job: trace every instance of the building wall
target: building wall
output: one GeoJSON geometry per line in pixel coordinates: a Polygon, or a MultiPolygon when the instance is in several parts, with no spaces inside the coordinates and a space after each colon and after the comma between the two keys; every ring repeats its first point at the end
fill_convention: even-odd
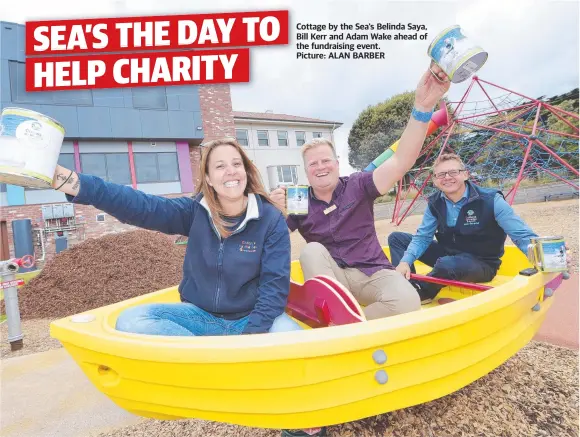
{"type": "Polygon", "coordinates": [[[25,26],[13,23],[0,22],[0,109],[10,105],[33,110],[54,118],[65,127],[67,139],[107,139],[180,140],[187,141],[203,139],[202,118],[198,86],[146,87],[113,89],[79,90],[48,92],[25,92],[24,55],[24,44],[25,26]]]}
{"type": "Polygon", "coordinates": [[[332,129],[328,126],[320,125],[290,123],[286,124],[280,122],[274,123],[252,122],[236,120],[236,133],[239,141],[244,139],[242,131],[246,131],[248,144],[245,148],[251,160],[257,165],[267,190],[273,189],[280,184],[285,184],[295,183],[304,185],[308,183],[300,150],[302,145],[297,142],[297,133],[303,133],[306,143],[314,138],[315,133],[326,139],[333,141],[332,129]],[[268,145],[260,145],[258,131],[267,131],[268,145]],[[282,145],[285,141],[278,141],[278,132],[285,132],[286,141],[287,145],[282,145]]]}
{"type": "MultiPolygon", "coordinates": [[[[203,116],[202,119],[203,122],[204,142],[227,136],[235,136],[235,130],[230,91],[229,84],[218,84],[216,85],[207,85],[199,87],[199,94],[200,104],[203,116]]],[[[194,184],[195,186],[199,186],[200,178],[201,148],[196,145],[190,148],[190,154],[194,184]]]]}
{"type": "MultiPolygon", "coordinates": [[[[136,227],[120,222],[113,217],[91,206],[74,204],[73,206],[77,223],[80,225],[76,230],[67,232],[68,248],[86,239],[93,238],[97,238],[107,234],[124,232],[128,230],[138,229],[136,227]],[[97,221],[97,215],[104,215],[104,221],[97,221]]],[[[1,218],[7,221],[8,236],[10,256],[14,257],[14,252],[12,226],[12,221],[17,220],[30,219],[32,224],[33,229],[44,228],[44,223],[42,216],[42,204],[32,205],[0,208],[2,213],[1,218]]],[[[45,239],[45,261],[40,261],[42,254],[42,248],[39,246],[35,247],[35,258],[39,260],[37,264],[40,268],[56,254],[54,233],[49,233],[45,239]]],[[[180,197],[181,195],[167,195],[163,197],[171,198],[180,197]]]]}
{"type": "MultiPolygon", "coordinates": [[[[153,150],[164,152],[176,150],[178,154],[185,155],[186,159],[179,159],[181,184],[181,189],[171,183],[137,184],[136,188],[152,194],[158,194],[170,198],[191,195],[198,180],[199,166],[201,155],[198,143],[157,141],[153,147],[150,141],[121,141],[117,142],[110,140],[84,140],[82,141],[65,141],[60,152],[68,154],[84,150],[96,153],[106,151],[121,151],[128,152],[130,145],[133,152],[138,153],[153,150]],[[188,189],[184,189],[183,181],[188,178],[191,183],[188,189]]],[[[229,85],[203,85],[198,88],[202,105],[203,133],[208,140],[227,135],[233,136],[235,132],[231,107],[229,85]]],[[[8,185],[9,189],[24,191],[25,202],[20,205],[8,205],[6,192],[0,193],[0,220],[6,220],[9,237],[10,256],[14,256],[12,228],[12,220],[31,219],[34,228],[44,227],[42,216],[42,204],[55,204],[66,202],[65,194],[51,190],[37,190],[31,191],[8,185]],[[32,196],[39,201],[31,202],[32,196]]],[[[105,222],[97,222],[97,215],[103,212],[91,206],[74,205],[77,222],[83,224],[78,231],[68,233],[69,247],[87,238],[97,238],[106,234],[126,231],[135,227],[120,222],[112,216],[105,215],[105,222]]],[[[46,260],[51,259],[55,254],[54,233],[46,237],[46,260]]],[[[35,257],[40,258],[42,253],[40,247],[36,247],[35,257]]]]}

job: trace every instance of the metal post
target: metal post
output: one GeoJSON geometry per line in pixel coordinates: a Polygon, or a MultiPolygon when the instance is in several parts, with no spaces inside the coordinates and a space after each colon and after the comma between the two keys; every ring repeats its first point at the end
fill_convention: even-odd
{"type": "Polygon", "coordinates": [[[16,274],[19,269],[19,264],[12,259],[7,261],[0,261],[0,275],[2,278],[0,285],[4,290],[4,297],[6,312],[8,327],[8,340],[10,343],[12,352],[23,348],[23,332],[22,334],[18,297],[18,290],[17,286],[23,282],[16,280],[16,274]]]}

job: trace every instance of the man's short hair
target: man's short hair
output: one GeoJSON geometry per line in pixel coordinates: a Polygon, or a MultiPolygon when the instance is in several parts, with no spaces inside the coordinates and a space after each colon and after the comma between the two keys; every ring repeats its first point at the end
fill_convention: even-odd
{"type": "Polygon", "coordinates": [[[445,153],[436,158],[432,167],[433,173],[435,168],[435,167],[444,162],[448,161],[453,160],[459,163],[461,167],[461,169],[465,169],[465,166],[459,155],[452,153],[445,153]]]}
{"type": "Polygon", "coordinates": [[[304,154],[309,150],[313,148],[317,147],[321,145],[325,145],[329,146],[332,150],[334,157],[337,158],[336,151],[334,146],[331,141],[327,139],[319,137],[320,138],[315,138],[307,142],[303,145],[301,149],[301,153],[304,160],[304,154]]]}

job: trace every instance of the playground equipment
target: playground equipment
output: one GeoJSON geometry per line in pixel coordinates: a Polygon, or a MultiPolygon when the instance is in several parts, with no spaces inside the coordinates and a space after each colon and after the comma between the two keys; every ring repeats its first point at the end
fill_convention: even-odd
{"type": "Polygon", "coordinates": [[[456,153],[460,155],[475,182],[484,186],[500,188],[511,206],[514,202],[517,193],[524,180],[536,185],[547,179],[564,184],[578,196],[578,144],[579,140],[578,115],[540,100],[531,98],[474,76],[460,102],[449,102],[453,109],[451,123],[444,127],[436,138],[423,147],[415,168],[399,182],[391,221],[398,225],[434,191],[429,182],[432,176],[430,170],[435,159],[443,153],[456,153]]]}
{"type": "Polygon", "coordinates": [[[16,275],[20,267],[29,268],[34,265],[34,260],[32,256],[28,255],[21,258],[15,258],[4,261],[0,261],[0,291],[3,291],[8,327],[8,340],[10,343],[12,351],[18,350],[23,347],[23,335],[21,325],[20,314],[18,300],[18,286],[23,285],[24,279],[16,279],[16,275]]]}
{"type": "MultiPolygon", "coordinates": [[[[287,311],[306,328],[302,331],[237,336],[193,337],[151,336],[115,331],[115,323],[120,312],[131,306],[157,302],[180,302],[176,286],[57,320],[51,324],[51,335],[60,341],[94,385],[120,407],[139,416],[166,420],[196,418],[255,427],[301,429],[344,423],[427,402],[454,392],[492,371],[512,356],[534,337],[553,302],[554,292],[562,282],[563,273],[546,273],[532,269],[527,257],[514,246],[507,246],[498,275],[489,284],[468,284],[449,281],[434,300],[419,311],[371,321],[364,320],[362,310],[346,289],[328,278],[318,277],[305,282],[299,261],[293,261],[291,273],[292,285],[287,311]]],[[[417,262],[418,275],[424,275],[430,268],[417,262]]]]}

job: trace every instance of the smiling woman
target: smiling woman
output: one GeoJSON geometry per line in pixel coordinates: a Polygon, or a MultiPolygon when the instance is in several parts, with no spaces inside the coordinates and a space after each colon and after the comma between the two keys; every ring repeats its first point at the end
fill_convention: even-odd
{"type": "Polygon", "coordinates": [[[220,235],[225,237],[231,234],[230,226],[228,217],[238,217],[246,212],[249,193],[258,194],[269,199],[260,181],[259,171],[238,143],[232,139],[219,139],[205,144],[201,164],[201,168],[205,176],[198,187],[198,192],[203,194],[220,235]]]}

